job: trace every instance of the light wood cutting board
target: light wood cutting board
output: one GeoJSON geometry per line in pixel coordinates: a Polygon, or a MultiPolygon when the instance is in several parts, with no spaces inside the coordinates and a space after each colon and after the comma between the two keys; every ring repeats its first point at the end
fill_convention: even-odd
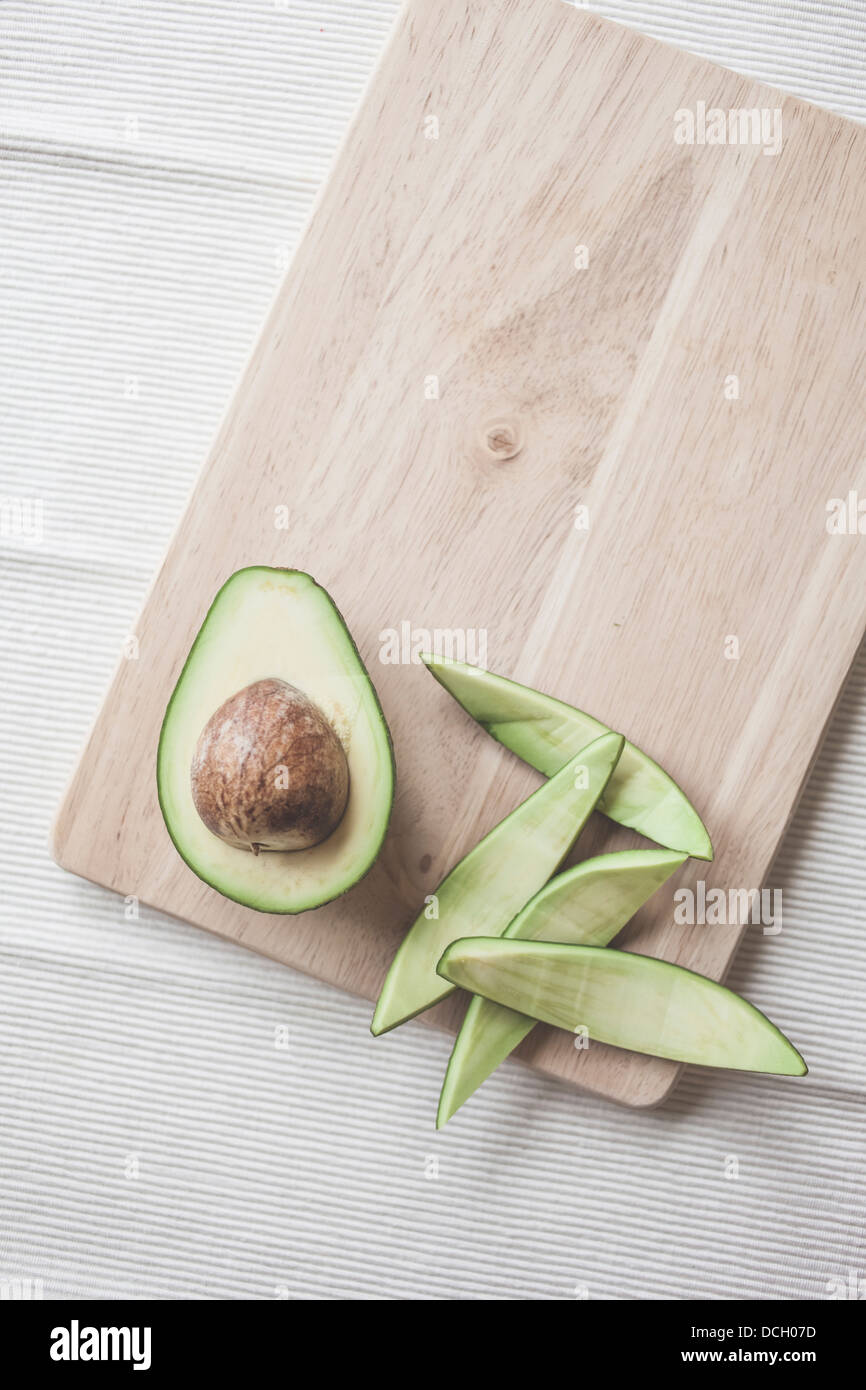
{"type": "MultiPolygon", "coordinates": [[[[866,250],[866,130],[554,0],[409,0],[335,165],[138,624],[139,658],[122,662],[57,820],[55,854],[64,867],[372,1000],[403,932],[450,865],[539,782],[538,776],[488,740],[420,666],[381,664],[380,633],[397,627],[486,630],[488,666],[579,705],[625,733],[665,765],[701,810],[718,850],[713,866],[687,865],[680,883],[742,888],[761,886],[866,623],[866,536],[827,534],[827,501],[866,491],[866,250]],[[191,641],[216,590],[235,568],[258,563],[308,569],[335,597],[375,680],[395,742],[399,789],[388,843],[374,872],[342,901],[298,918],[262,916],[224,900],[197,880],[174,853],[157,806],[153,768],[161,717],[191,641]],[[782,109],[783,147],[676,143],[675,111],[698,107],[782,109]],[[589,530],[574,528],[579,506],[588,508],[589,530]]],[[[578,1054],[568,1037],[537,1029],[522,1055],[540,1069],[632,1105],[651,1105],[669,1092],[676,1066],[599,1046],[578,1054]]],[[[721,978],[736,947],[738,927],[674,926],[670,893],[627,928],[629,944],[721,978]]],[[[597,818],[580,854],[636,841],[597,818]]],[[[452,999],[435,1017],[451,1027],[461,1007],[452,999]]]]}

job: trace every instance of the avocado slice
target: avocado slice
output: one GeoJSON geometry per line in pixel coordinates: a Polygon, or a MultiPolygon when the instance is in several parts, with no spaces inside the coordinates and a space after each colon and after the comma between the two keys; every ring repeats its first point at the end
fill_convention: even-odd
{"type": "Polygon", "coordinates": [[[603,947],[482,937],[458,940],[445,950],[437,968],[443,979],[534,1018],[573,1032],[585,1028],[590,1038],[641,1053],[701,1065],[788,1075],[804,1075],[807,1069],[802,1057],[776,1026],[753,1005],[720,984],[669,962],[603,947]]]}
{"type": "MultiPolygon", "coordinates": [[[[607,727],[589,715],[554,698],[482,669],[443,657],[425,654],[422,658],[433,676],[498,742],[550,778],[583,746],[607,731],[607,727]]],[[[704,825],[688,798],[662,768],[633,744],[626,742],[620,761],[597,808],[615,822],[635,830],[660,845],[706,861],[713,858],[712,844],[704,825]]]]}
{"type": "MultiPolygon", "coordinates": [[[[655,891],[686,861],[687,855],[665,850],[635,850],[598,855],[553,878],[514,918],[503,935],[510,938],[606,946],[655,891]]],[[[436,1126],[440,1129],[535,1026],[536,1020],[476,994],[471,1000],[460,1031],[456,1039],[442,1087],[436,1126]]]]}
{"type": "Polygon", "coordinates": [[[454,986],[435,973],[444,948],[469,928],[494,934],[502,933],[517,912],[557,869],[587,820],[620,756],[624,741],[620,735],[608,733],[595,740],[502,821],[451,870],[417,918],[398,949],[382,988],[370,1028],[376,1036],[410,1019],[452,993],[454,986]]]}
{"type": "Polygon", "coordinates": [[[180,855],[197,876],[230,899],[265,913],[297,913],[320,906],[347,891],[374,863],[384,839],[393,800],[394,766],[389,732],[374,689],[343,619],[326,591],[304,572],[258,566],[238,570],[220,589],[193,644],[168,705],[159,740],[157,775],[159,802],[167,828],[180,855]],[[279,686],[283,682],[313,703],[337,735],[349,767],[348,799],[336,829],[314,847],[284,852],[252,852],[226,842],[208,829],[195,807],[190,772],[202,732],[216,711],[240,691],[258,682],[279,686]]]}

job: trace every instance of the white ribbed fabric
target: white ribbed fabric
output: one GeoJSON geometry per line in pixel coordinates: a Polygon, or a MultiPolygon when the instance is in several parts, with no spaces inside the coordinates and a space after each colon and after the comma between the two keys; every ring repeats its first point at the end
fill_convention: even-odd
{"type": "MultiPolygon", "coordinates": [[[[813,1069],[803,1083],[688,1071],[673,1100],[657,1112],[623,1112],[507,1065],[439,1137],[431,1127],[449,1043],[417,1024],[374,1042],[366,1005],[150,911],[128,922],[122,900],[57,871],[45,853],[48,825],[82,739],[318,187],[397,11],[391,0],[115,0],[42,5],[6,0],[0,11],[2,171],[0,370],[2,493],[42,503],[42,536],[3,535],[3,912],[0,978],[0,1280],[41,1279],[46,1296],[466,1298],[823,1298],[854,1269],[864,1276],[863,1217],[866,769],[866,658],[857,664],[771,881],[784,892],[785,928],[776,938],[750,932],[731,980],[791,1032],[813,1069]]],[[[866,117],[866,6],[852,1],[599,3],[596,10],[860,119],[866,117]]]]}

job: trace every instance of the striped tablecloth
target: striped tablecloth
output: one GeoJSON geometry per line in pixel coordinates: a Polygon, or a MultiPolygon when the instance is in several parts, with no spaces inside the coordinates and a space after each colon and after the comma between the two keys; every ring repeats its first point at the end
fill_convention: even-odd
{"type": "MultiPolygon", "coordinates": [[[[49,823],[81,742],[308,211],[397,10],[392,0],[70,0],[54,5],[5,0],[0,9],[0,361],[2,488],[22,509],[2,535],[2,926],[0,971],[0,1297],[28,1278],[47,1296],[198,1298],[831,1298],[863,1275],[866,926],[866,659],[859,659],[771,879],[784,892],[784,930],[776,937],[749,932],[731,980],[791,1032],[813,1068],[803,1084],[688,1071],[670,1103],[655,1112],[623,1112],[508,1065],[439,1137],[431,1126],[449,1042],[416,1024],[374,1043],[364,1004],[149,910],[129,921],[122,900],[57,871],[45,850],[49,823]]],[[[866,117],[866,8],[861,1],[650,0],[595,5],[597,11],[862,120],[866,117]]]]}

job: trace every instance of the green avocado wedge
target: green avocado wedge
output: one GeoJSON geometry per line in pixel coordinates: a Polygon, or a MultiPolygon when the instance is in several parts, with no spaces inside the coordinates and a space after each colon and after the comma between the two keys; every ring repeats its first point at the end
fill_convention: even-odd
{"type": "MultiPolygon", "coordinates": [[[[506,930],[503,937],[605,946],[669,877],[686,862],[687,855],[665,850],[637,850],[598,855],[553,878],[516,916],[506,930]]],[[[536,1020],[476,994],[472,999],[454,1046],[443,1083],[437,1118],[437,1129],[444,1125],[534,1027],[536,1020]]]]}
{"type": "Polygon", "coordinates": [[[432,1006],[452,992],[454,987],[435,972],[444,948],[470,929],[496,935],[503,932],[516,914],[557,869],[583,827],[617,763],[625,740],[608,732],[592,742],[494,828],[446,876],[401,943],[382,988],[371,1025],[374,1036],[386,1032],[432,1006]]]}
{"type": "Polygon", "coordinates": [[[784,1075],[803,1075],[808,1070],[801,1056],[775,1025],[753,1005],[718,983],[676,965],[650,957],[595,946],[478,937],[455,941],[444,953],[437,968],[443,979],[536,1019],[573,1032],[585,1029],[590,1039],[642,1053],[693,1064],[784,1075]]]}
{"type": "MultiPolygon", "coordinates": [[[[425,654],[422,658],[433,676],[493,738],[548,777],[553,776],[569,758],[606,731],[606,726],[585,713],[554,698],[477,667],[443,657],[425,654]]],[[[663,769],[637,747],[626,742],[620,761],[597,808],[615,822],[635,830],[660,845],[700,859],[712,860],[713,852],[709,835],[690,801],[663,769]]]]}

